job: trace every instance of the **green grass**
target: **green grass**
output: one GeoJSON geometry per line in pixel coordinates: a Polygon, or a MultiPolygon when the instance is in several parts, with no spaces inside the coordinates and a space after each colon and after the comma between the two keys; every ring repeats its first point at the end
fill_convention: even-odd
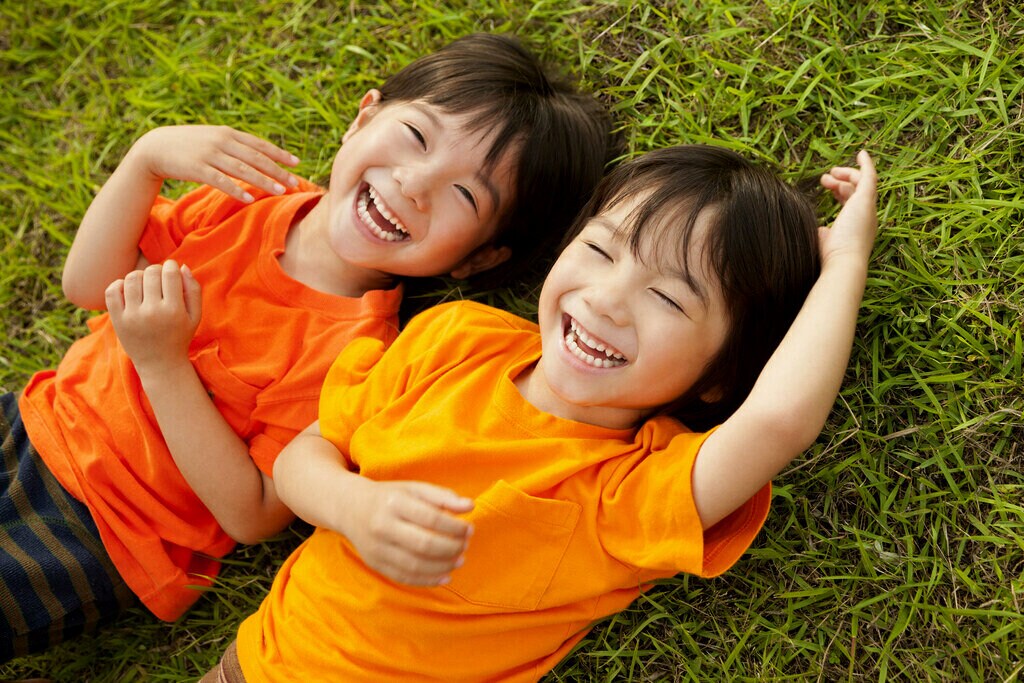
{"type": "MultiPolygon", "coordinates": [[[[678,142],[715,141],[787,169],[793,180],[815,176],[867,146],[881,172],[879,236],[847,380],[828,425],[812,450],[778,479],[772,514],[752,551],[725,577],[707,582],[684,576],[662,583],[627,611],[600,624],[550,676],[549,681],[821,680],[1014,681],[1024,678],[1024,341],[1024,195],[1019,178],[1024,159],[1024,14],[1014,1],[930,0],[859,3],[832,0],[707,1],[667,11],[650,2],[445,3],[439,0],[377,4],[294,2],[231,3],[123,0],[3,4],[0,16],[0,388],[18,391],[34,370],[54,366],[87,317],[62,300],[59,270],[81,215],[131,142],[154,125],[205,122],[231,124],[281,143],[304,159],[299,171],[321,181],[361,94],[408,61],[470,30],[512,31],[547,58],[571,69],[611,107],[631,154],[678,142]]],[[[44,673],[59,681],[178,681],[196,677],[214,662],[243,616],[255,608],[273,573],[299,535],[291,530],[282,541],[236,552],[218,586],[180,624],[162,625],[139,610],[118,628],[0,668],[0,678],[44,673]]],[[[529,311],[531,287],[495,296],[502,304],[529,311]]]]}

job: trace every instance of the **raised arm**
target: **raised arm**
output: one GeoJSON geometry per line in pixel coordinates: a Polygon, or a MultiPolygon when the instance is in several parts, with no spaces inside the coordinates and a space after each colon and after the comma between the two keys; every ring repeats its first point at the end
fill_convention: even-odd
{"type": "Polygon", "coordinates": [[[331,442],[321,436],[318,423],[314,423],[295,438],[279,455],[274,467],[274,477],[280,497],[299,517],[315,525],[337,531],[350,540],[366,564],[392,580],[413,585],[430,586],[447,583],[450,572],[459,566],[471,532],[470,524],[452,515],[471,511],[473,503],[449,490],[422,482],[399,481],[377,482],[350,471],[343,456],[331,442]]]}
{"type": "Polygon", "coordinates": [[[819,229],[822,270],[792,326],[764,368],[746,401],[703,444],[694,466],[692,478],[693,494],[704,528],[708,528],[738,508],[817,438],[832,408],[848,363],[856,322],[866,280],[867,266],[877,228],[876,203],[876,173],[870,156],[862,150],[857,158],[860,168],[836,167],[822,177],[821,183],[844,205],[831,228],[819,229]]]}
{"type": "Polygon", "coordinates": [[[293,155],[260,138],[222,126],[175,126],[155,129],[143,135],[132,147],[93,200],[83,218],[65,263],[62,281],[64,291],[69,300],[83,308],[100,309],[105,305],[105,289],[112,282],[146,263],[139,250],[139,243],[151,208],[164,180],[170,178],[207,183],[242,201],[253,201],[233,179],[239,179],[276,194],[285,192],[284,184],[293,185],[298,181],[276,163],[295,165],[298,161],[293,155]]]}
{"type": "Polygon", "coordinates": [[[106,290],[106,303],[118,338],[134,364],[167,446],[181,473],[227,534],[241,543],[256,542],[284,528],[294,517],[277,497],[272,480],[260,471],[250,457],[247,444],[231,429],[212,401],[189,359],[187,350],[201,316],[201,288],[187,268],[169,260],[128,274],[125,279],[115,281],[106,290]]]}

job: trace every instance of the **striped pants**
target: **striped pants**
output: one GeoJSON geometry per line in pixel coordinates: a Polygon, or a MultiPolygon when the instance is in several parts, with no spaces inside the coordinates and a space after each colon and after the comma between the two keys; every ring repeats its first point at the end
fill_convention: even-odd
{"type": "Polygon", "coordinates": [[[15,394],[0,396],[0,569],[0,662],[29,653],[41,651],[78,634],[92,632],[114,619],[121,610],[136,601],[108,557],[88,509],[68,493],[54,478],[30,443],[20,418],[15,394]]]}

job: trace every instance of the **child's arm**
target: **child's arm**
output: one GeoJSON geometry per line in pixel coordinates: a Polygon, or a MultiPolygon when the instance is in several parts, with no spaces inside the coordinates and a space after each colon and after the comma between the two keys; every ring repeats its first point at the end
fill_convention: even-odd
{"type": "Polygon", "coordinates": [[[135,366],[166,443],[182,475],[228,534],[237,541],[247,543],[256,542],[282,529],[293,519],[293,515],[277,497],[272,480],[261,472],[250,457],[247,444],[235,434],[212,402],[188,357],[188,347],[201,318],[201,288],[186,267],[169,260],[160,265],[152,265],[114,282],[106,289],[106,304],[119,340],[135,366]]]}
{"type": "Polygon", "coordinates": [[[862,150],[857,157],[860,168],[835,167],[820,181],[843,205],[832,227],[818,230],[823,269],[791,327],[763,370],[746,401],[703,443],[692,471],[693,496],[704,527],[708,528],[738,508],[794,458],[813,443],[823,427],[840,388],[850,354],[856,322],[866,280],[867,266],[877,228],[875,170],[870,156],[862,150]]]}
{"type": "Polygon", "coordinates": [[[103,306],[105,289],[109,284],[144,263],[138,245],[152,206],[165,178],[205,182],[242,201],[253,201],[232,179],[239,179],[272,193],[282,194],[285,186],[297,183],[293,176],[275,164],[281,163],[293,166],[299,161],[289,153],[262,139],[224,126],[175,126],[155,129],[142,136],[132,147],[93,200],[81,222],[65,264],[62,283],[66,295],[70,301],[84,308],[98,309],[103,306]]]}
{"type": "Polygon", "coordinates": [[[349,471],[343,456],[331,442],[321,436],[318,423],[314,423],[284,448],[274,464],[274,479],[281,499],[301,518],[315,525],[331,529],[347,537],[367,565],[390,579],[411,585],[432,586],[446,583],[450,572],[459,566],[472,531],[470,524],[452,515],[471,511],[473,503],[450,490],[422,482],[400,481],[378,482],[349,471]]]}

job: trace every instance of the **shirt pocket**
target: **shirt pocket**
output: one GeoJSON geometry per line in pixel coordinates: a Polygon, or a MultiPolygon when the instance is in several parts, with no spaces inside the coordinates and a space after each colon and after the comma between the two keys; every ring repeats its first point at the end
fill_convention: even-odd
{"type": "Polygon", "coordinates": [[[196,352],[192,358],[192,363],[200,379],[217,409],[235,432],[243,439],[249,438],[252,427],[251,416],[255,408],[260,389],[243,381],[230,371],[221,358],[219,346],[214,343],[196,352]]]}
{"type": "Polygon", "coordinates": [[[452,572],[451,582],[444,587],[472,604],[516,610],[535,610],[548,588],[574,533],[582,507],[573,501],[538,498],[526,494],[500,480],[475,500],[474,510],[466,517],[474,526],[463,566],[452,572]]]}

